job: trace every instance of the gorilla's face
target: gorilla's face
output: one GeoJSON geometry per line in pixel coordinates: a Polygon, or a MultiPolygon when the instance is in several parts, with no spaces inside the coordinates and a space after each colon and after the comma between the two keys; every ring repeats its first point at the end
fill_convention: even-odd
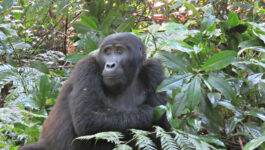
{"type": "Polygon", "coordinates": [[[117,34],[118,36],[115,34],[108,37],[104,40],[100,47],[100,50],[97,56],[97,60],[101,67],[104,86],[110,91],[112,91],[116,93],[121,91],[125,89],[132,82],[143,62],[144,58],[141,51],[139,42],[142,43],[138,38],[131,34],[117,34]]]}
{"type": "Polygon", "coordinates": [[[119,44],[110,44],[103,47],[102,48],[100,56],[102,63],[103,64],[104,64],[102,72],[103,79],[104,83],[107,87],[116,89],[123,86],[127,83],[126,69],[126,68],[130,66],[127,64],[131,63],[128,61],[129,54],[129,50],[123,45],[119,44]]]}

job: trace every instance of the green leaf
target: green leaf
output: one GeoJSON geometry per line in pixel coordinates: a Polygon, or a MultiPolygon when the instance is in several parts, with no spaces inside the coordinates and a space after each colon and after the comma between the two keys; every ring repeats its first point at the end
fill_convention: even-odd
{"type": "Polygon", "coordinates": [[[41,103],[43,104],[40,106],[43,106],[50,95],[51,89],[51,85],[49,81],[47,76],[46,75],[42,75],[40,79],[39,88],[40,95],[40,99],[43,101],[41,103]]]}
{"type": "Polygon", "coordinates": [[[265,47],[259,46],[255,46],[253,47],[247,47],[240,50],[237,55],[239,55],[245,51],[248,50],[252,50],[265,53],[265,47]]]}
{"type": "Polygon", "coordinates": [[[155,113],[155,120],[158,121],[165,113],[167,109],[165,105],[158,105],[160,106],[156,106],[154,111],[155,113]]]}
{"type": "Polygon", "coordinates": [[[216,128],[216,126],[221,127],[223,126],[223,118],[222,113],[219,113],[221,112],[215,109],[217,108],[213,108],[211,104],[208,100],[209,99],[207,99],[203,97],[201,101],[201,110],[203,113],[207,118],[210,122],[211,123],[210,126],[212,128],[216,128]]]}
{"type": "Polygon", "coordinates": [[[90,31],[90,29],[88,28],[80,22],[75,22],[71,25],[77,30],[78,33],[86,33],[90,31]]]}
{"type": "Polygon", "coordinates": [[[238,25],[240,21],[236,13],[234,13],[230,11],[228,17],[229,18],[228,21],[228,27],[230,30],[233,26],[234,27],[238,25]]]}
{"type": "Polygon", "coordinates": [[[194,4],[187,2],[183,4],[185,5],[185,6],[188,10],[192,10],[193,14],[197,16],[198,17],[200,17],[200,13],[197,11],[195,6],[194,5],[194,4]]]}
{"type": "Polygon", "coordinates": [[[160,26],[158,26],[160,30],[166,30],[168,32],[169,31],[173,32],[174,31],[188,31],[187,27],[185,25],[173,22],[167,22],[169,23],[164,23],[160,26]]]}
{"type": "Polygon", "coordinates": [[[240,43],[239,43],[238,47],[244,48],[249,47],[262,46],[263,44],[263,42],[261,40],[257,39],[250,39],[252,40],[247,40],[240,43]]]}
{"type": "Polygon", "coordinates": [[[112,150],[132,150],[132,148],[130,146],[125,144],[120,144],[122,145],[119,145],[115,148],[112,150]]]}
{"type": "Polygon", "coordinates": [[[214,24],[215,20],[215,17],[212,15],[208,15],[210,16],[205,16],[202,21],[201,23],[201,27],[200,30],[203,31],[207,29],[214,24]]]}
{"type": "Polygon", "coordinates": [[[97,44],[88,36],[86,36],[84,40],[85,40],[85,44],[88,52],[90,52],[96,49],[97,49],[97,44]]]}
{"type": "Polygon", "coordinates": [[[225,147],[225,144],[220,140],[214,137],[210,136],[202,136],[199,138],[208,143],[213,143],[219,146],[225,147]]]}
{"type": "Polygon", "coordinates": [[[41,72],[46,73],[44,74],[49,74],[49,70],[47,66],[45,64],[38,60],[30,62],[30,67],[34,68],[40,71],[41,72]]]}
{"type": "Polygon", "coordinates": [[[178,1],[174,3],[170,8],[170,10],[178,8],[184,4],[186,2],[180,1],[178,1]]]}
{"type": "Polygon", "coordinates": [[[14,67],[17,67],[19,65],[9,56],[7,56],[6,60],[8,64],[9,64],[14,67]]]}
{"type": "Polygon", "coordinates": [[[102,139],[115,144],[117,145],[121,145],[119,144],[123,143],[120,139],[124,138],[123,137],[123,134],[119,132],[116,132],[111,131],[107,132],[103,132],[97,133],[93,135],[82,136],[75,138],[73,142],[77,140],[84,140],[88,141],[88,140],[96,138],[95,139],[97,140],[102,139]]]}
{"type": "Polygon", "coordinates": [[[4,32],[2,30],[1,32],[1,27],[0,30],[0,40],[4,41],[5,40],[8,38],[4,32]]]}
{"type": "Polygon", "coordinates": [[[244,146],[243,150],[252,150],[258,147],[265,142],[265,136],[262,136],[258,137],[254,139],[249,142],[244,146]]]}
{"type": "Polygon", "coordinates": [[[170,40],[171,41],[166,41],[165,46],[169,46],[170,48],[174,50],[178,50],[189,54],[189,53],[194,51],[193,47],[186,43],[182,41],[170,40]]]}
{"type": "Polygon", "coordinates": [[[119,10],[120,9],[114,8],[112,8],[109,12],[107,16],[103,18],[102,23],[100,28],[105,36],[106,35],[107,35],[111,33],[112,31],[111,26],[115,20],[119,19],[121,15],[121,14],[119,10]]]}
{"type": "Polygon", "coordinates": [[[186,92],[185,97],[185,98],[187,102],[188,107],[190,107],[193,111],[194,107],[195,107],[200,103],[202,95],[200,80],[200,78],[196,76],[191,82],[186,92]]]}
{"type": "Polygon", "coordinates": [[[14,1],[12,0],[4,0],[1,4],[1,5],[3,9],[0,9],[0,11],[4,11],[11,8],[13,4],[14,1]]]}
{"type": "Polygon", "coordinates": [[[215,106],[216,108],[217,103],[221,98],[221,97],[220,93],[208,93],[207,96],[214,108],[215,106]]]}
{"type": "Polygon", "coordinates": [[[88,17],[84,15],[81,15],[80,19],[81,17],[81,23],[86,26],[86,27],[90,29],[97,30],[98,29],[97,25],[96,21],[97,23],[97,19],[96,18],[92,16],[88,17]]]}
{"type": "Polygon", "coordinates": [[[16,41],[12,43],[15,50],[16,49],[22,49],[31,48],[31,44],[30,46],[29,44],[24,42],[20,40],[16,41]]]}
{"type": "Polygon", "coordinates": [[[181,88],[184,82],[185,82],[189,81],[192,76],[192,74],[188,73],[183,75],[177,75],[171,76],[171,77],[166,79],[158,86],[157,91],[158,92],[166,91],[170,91],[174,89],[181,88]]]}
{"type": "Polygon", "coordinates": [[[88,56],[86,55],[88,54],[83,54],[77,53],[79,54],[70,54],[65,57],[65,60],[71,62],[75,64],[76,63],[81,59],[88,56]]]}
{"type": "Polygon", "coordinates": [[[254,117],[257,117],[262,120],[265,121],[265,115],[261,113],[253,111],[245,111],[244,114],[246,115],[250,115],[254,117]]]}
{"type": "Polygon", "coordinates": [[[236,94],[234,90],[232,88],[228,83],[228,82],[219,77],[216,77],[212,75],[209,76],[207,81],[215,88],[219,91],[221,92],[227,97],[232,99],[236,99],[236,94]]]}
{"type": "Polygon", "coordinates": [[[209,58],[206,62],[202,67],[201,70],[204,71],[209,71],[218,70],[223,68],[234,62],[236,59],[237,53],[233,51],[223,51],[221,52],[216,54],[209,58]]]}
{"type": "Polygon", "coordinates": [[[164,51],[159,51],[157,56],[156,56],[161,62],[162,60],[163,65],[165,65],[167,67],[180,72],[187,72],[186,66],[184,62],[183,64],[183,59],[177,56],[172,53],[171,53],[164,51]]]}
{"type": "Polygon", "coordinates": [[[118,32],[129,32],[134,26],[135,19],[136,18],[132,17],[128,19],[119,25],[119,27],[115,30],[118,32]]]}

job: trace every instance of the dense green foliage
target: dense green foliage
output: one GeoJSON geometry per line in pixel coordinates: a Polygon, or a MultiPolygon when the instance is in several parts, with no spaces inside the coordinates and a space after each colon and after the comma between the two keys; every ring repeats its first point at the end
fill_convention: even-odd
{"type": "Polygon", "coordinates": [[[96,53],[99,44],[103,38],[112,33],[117,32],[131,31],[142,39],[147,47],[147,56],[159,59],[165,69],[167,79],[162,82],[157,91],[167,91],[169,101],[167,106],[156,107],[156,119],[166,112],[173,131],[166,132],[159,127],[155,127],[153,132],[131,129],[134,136],[130,141],[123,141],[121,132],[104,132],[77,138],[76,140],[104,139],[117,144],[116,149],[131,149],[127,144],[134,140],[139,149],[157,149],[148,135],[153,134],[161,138],[162,149],[241,149],[248,150],[258,148],[265,149],[265,25],[265,1],[235,0],[203,0],[191,2],[187,0],[167,1],[160,7],[156,8],[152,1],[136,0],[132,1],[112,0],[93,0],[89,1],[75,0],[32,0],[0,0],[0,102],[0,149],[9,149],[14,150],[25,144],[36,142],[40,134],[41,126],[55,102],[62,84],[69,76],[74,65],[79,59],[96,53]],[[68,54],[69,48],[69,40],[76,48],[75,54],[68,54]],[[185,13],[175,16],[175,12],[181,12],[182,7],[186,9],[185,13]],[[162,14],[163,18],[156,18],[154,14],[162,14]],[[60,50],[60,52],[50,50],[60,50]]]}

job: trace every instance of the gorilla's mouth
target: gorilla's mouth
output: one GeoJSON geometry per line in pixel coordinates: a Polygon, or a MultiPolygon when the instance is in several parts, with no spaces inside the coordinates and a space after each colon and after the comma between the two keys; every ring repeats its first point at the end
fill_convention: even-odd
{"type": "Polygon", "coordinates": [[[122,75],[120,74],[103,74],[103,78],[105,79],[109,79],[107,80],[112,79],[121,79],[122,77],[122,75]]]}
{"type": "Polygon", "coordinates": [[[125,80],[124,76],[115,74],[116,75],[104,75],[103,77],[104,83],[105,85],[110,87],[117,86],[122,86],[124,84],[125,80]]]}

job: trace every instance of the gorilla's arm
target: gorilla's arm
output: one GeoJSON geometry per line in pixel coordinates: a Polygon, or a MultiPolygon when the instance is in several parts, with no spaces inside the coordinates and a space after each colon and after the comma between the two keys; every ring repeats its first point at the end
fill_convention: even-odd
{"type": "MultiPolygon", "coordinates": [[[[148,90],[147,95],[147,99],[146,103],[151,106],[153,107],[161,105],[166,105],[167,101],[167,97],[165,92],[162,92],[156,93],[156,89],[161,82],[165,79],[163,68],[160,63],[156,60],[152,59],[146,59],[144,63],[140,73],[140,77],[142,81],[143,82],[144,82],[148,90]]],[[[170,125],[166,117],[166,114],[164,114],[160,119],[154,122],[155,125],[158,125],[162,127],[166,130],[168,130],[170,129],[170,125]]]]}
{"type": "Polygon", "coordinates": [[[89,57],[82,60],[77,64],[73,73],[70,79],[73,85],[73,90],[71,94],[70,103],[70,110],[74,128],[78,136],[92,134],[96,133],[100,131],[123,131],[130,128],[147,129],[151,127],[154,116],[153,108],[149,105],[143,105],[132,111],[125,111],[119,112],[105,107],[102,101],[104,97],[101,80],[100,69],[98,65],[95,57],[89,57]]]}

